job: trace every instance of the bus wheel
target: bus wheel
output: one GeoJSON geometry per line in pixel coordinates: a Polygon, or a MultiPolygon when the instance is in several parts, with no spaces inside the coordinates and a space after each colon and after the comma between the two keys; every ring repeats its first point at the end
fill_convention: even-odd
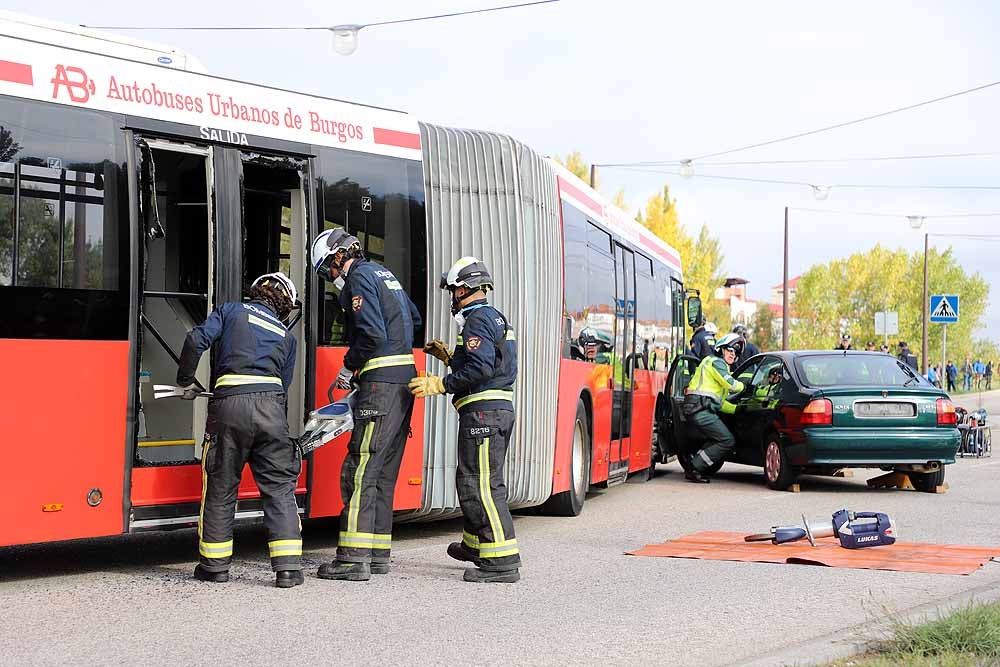
{"type": "Polygon", "coordinates": [[[573,439],[569,471],[570,475],[570,489],[552,496],[543,507],[543,513],[558,516],[576,516],[580,514],[589,488],[590,476],[590,435],[589,422],[585,405],[581,398],[578,402],[573,431],[573,439]]]}

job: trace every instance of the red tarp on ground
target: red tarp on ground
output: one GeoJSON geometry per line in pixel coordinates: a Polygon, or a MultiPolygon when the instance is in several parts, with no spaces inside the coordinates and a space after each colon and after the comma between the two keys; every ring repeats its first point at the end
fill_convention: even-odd
{"type": "Polygon", "coordinates": [[[846,550],[835,537],[818,539],[815,548],[805,541],[775,545],[768,543],[746,543],[742,533],[704,531],[660,544],[653,544],[627,554],[637,556],[666,557],[749,562],[783,563],[943,574],[970,574],[995,557],[1000,557],[1000,547],[978,547],[958,545],[897,542],[893,545],[846,550]]]}

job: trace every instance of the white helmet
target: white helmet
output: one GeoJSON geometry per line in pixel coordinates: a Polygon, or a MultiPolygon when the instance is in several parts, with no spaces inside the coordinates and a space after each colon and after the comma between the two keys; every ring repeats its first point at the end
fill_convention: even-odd
{"type": "Polygon", "coordinates": [[[487,290],[493,288],[493,280],[485,264],[473,256],[466,256],[457,260],[451,267],[447,273],[442,274],[439,288],[446,289],[462,286],[472,289],[480,289],[487,290]]]}
{"type": "Polygon", "coordinates": [[[714,335],[718,333],[718,329],[717,325],[713,322],[707,322],[704,326],[705,330],[709,333],[714,335]]]}
{"type": "Polygon", "coordinates": [[[290,302],[294,305],[297,300],[297,292],[294,283],[281,271],[262,275],[255,280],[251,285],[251,289],[259,285],[268,286],[272,286],[280,290],[289,298],[290,302]]]}
{"type": "Polygon", "coordinates": [[[314,270],[324,279],[329,279],[329,271],[337,253],[342,250],[348,250],[355,247],[360,248],[360,241],[341,227],[323,232],[313,241],[311,248],[311,263],[314,270]]]}

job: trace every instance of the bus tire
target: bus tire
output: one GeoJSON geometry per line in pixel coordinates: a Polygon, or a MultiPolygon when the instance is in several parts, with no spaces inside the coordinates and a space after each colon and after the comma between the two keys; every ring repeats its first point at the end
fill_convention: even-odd
{"type": "Polygon", "coordinates": [[[573,431],[573,440],[569,470],[570,490],[552,495],[542,508],[544,514],[559,516],[578,516],[582,510],[590,483],[590,462],[591,442],[588,414],[584,403],[581,398],[578,402],[573,431]]]}

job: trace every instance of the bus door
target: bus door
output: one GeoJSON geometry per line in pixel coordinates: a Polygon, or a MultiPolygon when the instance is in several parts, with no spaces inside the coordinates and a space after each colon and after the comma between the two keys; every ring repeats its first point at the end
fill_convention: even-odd
{"type": "Polygon", "coordinates": [[[685,298],[685,291],[682,283],[672,275],[670,279],[671,301],[671,337],[672,343],[669,357],[667,361],[667,369],[675,357],[684,353],[687,347],[685,328],[686,319],[685,298]]]}
{"type": "MultiPolygon", "coordinates": [[[[139,262],[138,341],[134,378],[135,451],[131,480],[132,530],[188,525],[197,520],[201,489],[200,461],[207,411],[206,400],[153,399],[153,384],[175,384],[179,357],[187,332],[203,321],[217,304],[245,299],[255,278],[267,272],[284,271],[295,284],[299,295],[305,295],[306,274],[308,158],[267,155],[226,146],[199,145],[139,136],[135,142],[138,171],[139,262]]],[[[299,343],[294,384],[289,388],[288,413],[291,435],[298,436],[304,423],[307,345],[302,317],[290,326],[299,343]]],[[[261,515],[251,477],[245,472],[236,513],[239,519],[261,515]]],[[[211,355],[203,355],[195,377],[204,388],[211,390],[211,355]]]]}
{"type": "Polygon", "coordinates": [[[633,378],[636,361],[635,343],[636,339],[635,259],[632,250],[615,243],[615,283],[616,299],[614,373],[614,384],[612,410],[611,444],[609,464],[609,484],[623,481],[628,472],[632,417],[632,404],[633,378]]]}

